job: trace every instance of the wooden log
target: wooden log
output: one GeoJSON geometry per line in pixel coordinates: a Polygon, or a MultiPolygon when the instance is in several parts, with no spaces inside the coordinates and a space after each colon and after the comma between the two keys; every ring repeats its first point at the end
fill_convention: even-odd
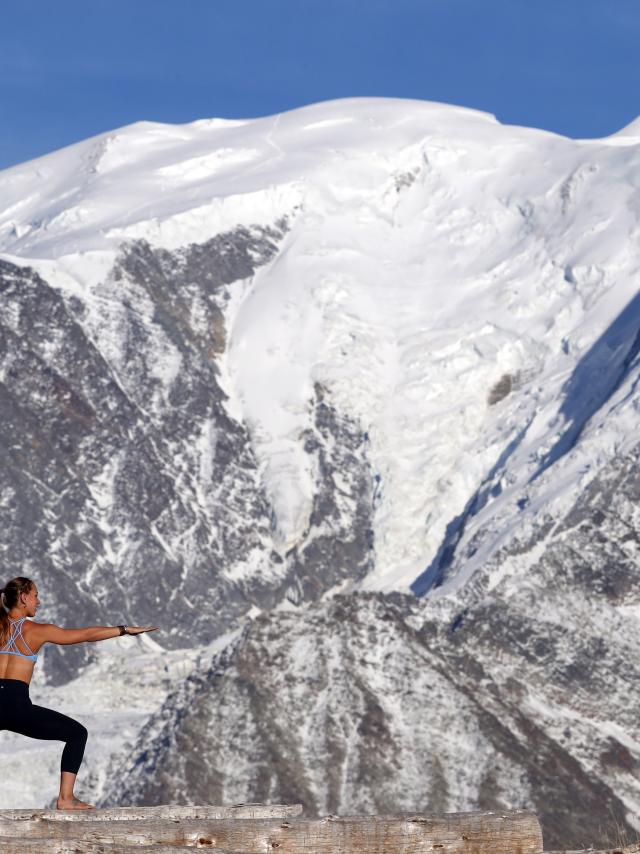
{"type": "MultiPolygon", "coordinates": [[[[105,845],[158,845],[204,847],[218,851],[227,849],[242,854],[257,854],[277,850],[279,854],[419,854],[436,851],[440,854],[542,854],[542,835],[536,814],[528,811],[509,810],[496,812],[455,813],[429,816],[408,814],[400,816],[329,816],[318,819],[223,818],[219,819],[167,819],[156,815],[149,819],[108,822],[88,819],[81,822],[43,819],[22,819],[19,824],[25,854],[38,850],[36,843],[88,841],[105,845]]],[[[0,851],[3,838],[16,838],[16,820],[0,818],[0,851]]]]}
{"type": "Polygon", "coordinates": [[[169,820],[239,818],[247,819],[260,818],[290,818],[302,815],[302,804],[285,805],[252,803],[223,806],[210,805],[192,806],[165,805],[146,807],[101,808],[86,810],[54,810],[18,809],[0,810],[0,819],[12,819],[16,820],[39,819],[74,821],[146,820],[150,818],[161,818],[169,820]]]}

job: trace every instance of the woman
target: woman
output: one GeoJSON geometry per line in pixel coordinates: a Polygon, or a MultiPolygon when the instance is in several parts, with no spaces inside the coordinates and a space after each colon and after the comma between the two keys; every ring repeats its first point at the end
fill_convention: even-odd
{"type": "Polygon", "coordinates": [[[4,729],[39,739],[65,741],[61,762],[61,783],[56,808],[62,810],[95,808],[92,804],[85,803],[74,796],[74,785],[83,756],[88,732],[84,726],[64,714],[32,704],[29,695],[29,685],[39,650],[46,642],[64,645],[97,641],[126,634],[132,635],[155,630],[159,627],[90,627],[75,629],[65,629],[52,624],[27,621],[26,617],[34,617],[40,604],[36,584],[26,577],[15,577],[0,592],[0,652],[0,730],[4,729]]]}

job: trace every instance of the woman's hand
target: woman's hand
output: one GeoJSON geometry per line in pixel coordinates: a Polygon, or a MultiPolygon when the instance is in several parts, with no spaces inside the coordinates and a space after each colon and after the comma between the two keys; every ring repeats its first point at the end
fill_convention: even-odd
{"type": "Polygon", "coordinates": [[[127,634],[131,635],[135,635],[140,634],[146,632],[150,632],[158,629],[160,627],[151,626],[143,627],[127,626],[127,634]]]}

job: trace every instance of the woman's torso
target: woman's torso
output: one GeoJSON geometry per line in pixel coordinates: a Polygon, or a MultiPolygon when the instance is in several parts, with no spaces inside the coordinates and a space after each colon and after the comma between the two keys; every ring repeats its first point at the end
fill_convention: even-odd
{"type": "Polygon", "coordinates": [[[31,630],[30,622],[26,619],[12,621],[10,617],[11,626],[10,633],[5,642],[0,649],[0,679],[17,679],[29,684],[31,680],[35,663],[32,659],[24,658],[20,655],[3,653],[1,651],[9,646],[12,633],[16,641],[10,646],[14,651],[16,650],[25,655],[32,655],[37,654],[40,648],[33,640],[29,641],[31,630]]]}

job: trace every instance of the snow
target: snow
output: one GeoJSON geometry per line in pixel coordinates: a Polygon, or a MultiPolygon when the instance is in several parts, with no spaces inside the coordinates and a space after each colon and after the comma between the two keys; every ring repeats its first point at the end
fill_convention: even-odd
{"type": "MultiPolygon", "coordinates": [[[[381,477],[375,517],[375,569],[362,584],[367,589],[406,590],[436,556],[447,530],[491,471],[499,486],[464,537],[493,515],[504,521],[503,536],[524,518],[515,503],[525,491],[537,508],[559,491],[569,497],[579,487],[581,467],[569,466],[563,486],[541,475],[534,490],[526,484],[571,424],[562,398],[571,374],[635,296],[640,260],[640,138],[637,122],[603,140],[574,140],[538,130],[503,125],[487,113],[435,103],[394,99],[344,99],[247,121],[204,120],[177,127],[144,122],[113,131],[0,173],[0,249],[8,259],[32,265],[66,294],[81,291],[89,309],[86,327],[116,371],[127,394],[137,400],[120,357],[118,304],[111,296],[109,273],[123,240],[142,238],[170,250],[239,226],[269,225],[286,215],[290,230],[276,258],[233,293],[226,316],[229,344],[221,362],[221,382],[229,395],[228,410],[247,424],[274,512],[276,538],[284,549],[296,543],[307,528],[317,476],[299,438],[310,422],[314,383],[324,383],[334,405],[368,432],[371,469],[381,477]],[[515,389],[494,407],[488,404],[489,391],[507,374],[515,389]]],[[[169,342],[158,341],[157,378],[161,395],[180,365],[169,342]]],[[[605,455],[614,444],[613,434],[599,437],[605,455]]],[[[206,474],[208,438],[203,435],[201,463],[206,474]]],[[[139,312],[152,311],[140,296],[139,312]]]]}

